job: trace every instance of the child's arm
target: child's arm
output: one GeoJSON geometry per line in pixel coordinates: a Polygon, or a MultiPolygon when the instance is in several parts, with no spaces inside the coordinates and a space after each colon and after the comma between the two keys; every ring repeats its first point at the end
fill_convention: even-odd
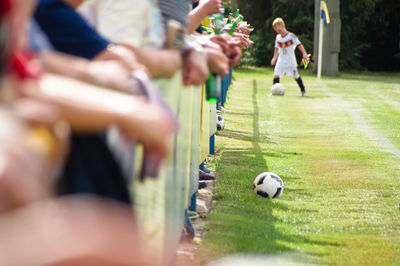
{"type": "Polygon", "coordinates": [[[273,67],[276,63],[276,61],[278,57],[278,48],[275,48],[273,58],[271,60],[271,64],[273,67]]]}
{"type": "Polygon", "coordinates": [[[304,69],[306,69],[307,68],[309,63],[311,60],[311,54],[307,54],[307,53],[303,45],[301,44],[297,46],[301,52],[302,53],[302,57],[303,57],[301,65],[303,65],[304,69]]]}
{"type": "Polygon", "coordinates": [[[303,45],[301,44],[300,43],[297,47],[300,51],[301,52],[304,59],[307,59],[309,57],[303,45]]]}
{"type": "Polygon", "coordinates": [[[204,0],[199,3],[199,5],[188,14],[188,22],[187,29],[189,33],[193,33],[196,29],[196,28],[200,26],[203,19],[209,15],[216,14],[220,13],[220,9],[222,6],[222,1],[220,0],[204,0]]]}

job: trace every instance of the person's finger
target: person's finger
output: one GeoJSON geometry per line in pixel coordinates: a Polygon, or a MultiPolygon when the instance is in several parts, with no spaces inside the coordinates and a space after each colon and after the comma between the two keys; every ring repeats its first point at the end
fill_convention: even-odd
{"type": "Polygon", "coordinates": [[[229,44],[225,41],[219,41],[218,43],[221,47],[224,52],[225,53],[226,53],[230,50],[229,48],[229,44]]]}
{"type": "Polygon", "coordinates": [[[242,55],[241,51],[240,50],[237,46],[233,47],[232,46],[233,55],[230,59],[230,64],[232,67],[236,66],[240,59],[242,55]]]}
{"type": "Polygon", "coordinates": [[[232,46],[238,46],[240,44],[240,40],[236,39],[238,38],[233,38],[229,40],[228,39],[228,44],[232,46]]]}

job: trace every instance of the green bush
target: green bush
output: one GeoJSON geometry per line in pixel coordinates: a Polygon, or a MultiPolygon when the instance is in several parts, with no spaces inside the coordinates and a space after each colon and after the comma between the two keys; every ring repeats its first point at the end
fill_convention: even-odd
{"type": "MultiPolygon", "coordinates": [[[[400,0],[347,0],[340,3],[341,33],[341,51],[339,55],[339,66],[341,70],[400,71],[400,21],[398,13],[400,9],[400,0]]],[[[273,46],[276,35],[271,26],[273,19],[280,16],[285,20],[287,29],[298,36],[308,53],[314,54],[313,50],[314,36],[314,8],[315,0],[238,0],[238,6],[247,21],[255,27],[255,31],[251,34],[251,38],[256,43],[244,52],[243,63],[259,66],[268,65],[273,54],[273,46]]],[[[233,11],[237,8],[228,5],[233,11]]]]}

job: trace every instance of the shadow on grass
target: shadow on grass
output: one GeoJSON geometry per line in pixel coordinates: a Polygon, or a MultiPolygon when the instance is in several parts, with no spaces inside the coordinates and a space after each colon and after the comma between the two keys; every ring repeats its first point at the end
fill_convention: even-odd
{"type": "Polygon", "coordinates": [[[233,139],[244,141],[252,141],[252,136],[247,134],[243,131],[236,131],[225,129],[224,130],[222,133],[218,133],[218,136],[221,136],[233,139]]]}
{"type": "MultiPolygon", "coordinates": [[[[300,232],[290,231],[286,228],[296,228],[296,224],[287,225],[274,213],[279,212],[316,212],[312,210],[290,208],[278,199],[269,200],[255,195],[251,188],[254,177],[262,171],[269,171],[268,163],[266,158],[271,157],[285,158],[291,156],[301,156],[301,153],[285,152],[276,152],[266,151],[261,148],[260,143],[267,141],[261,137],[259,127],[259,107],[257,101],[257,88],[254,81],[252,97],[253,112],[252,116],[253,135],[238,131],[226,131],[223,136],[251,142],[251,147],[224,147],[216,169],[218,174],[217,190],[214,199],[218,201],[214,206],[206,229],[208,233],[204,239],[209,243],[211,250],[207,253],[222,256],[236,253],[247,254],[279,254],[283,252],[298,252],[297,248],[306,245],[338,245],[334,242],[315,240],[304,236],[300,232]]],[[[312,253],[302,252],[309,260],[318,258],[323,253],[312,253]]],[[[295,190],[298,195],[307,196],[307,191],[295,190]]],[[[284,180],[294,180],[300,178],[293,176],[285,176],[284,180]]],[[[307,223],[305,219],[301,224],[307,223]]]]}
{"type": "Polygon", "coordinates": [[[240,116],[251,116],[252,114],[251,113],[247,113],[239,112],[232,111],[231,115],[240,116]]]}
{"type": "MultiPolygon", "coordinates": [[[[233,160],[238,157],[239,153],[241,157],[243,159],[254,159],[256,155],[254,153],[254,149],[252,148],[222,148],[221,150],[228,161],[228,159],[233,159],[233,160]]],[[[257,155],[261,155],[261,157],[267,156],[268,157],[285,158],[289,156],[290,155],[283,152],[272,152],[263,151],[265,152],[261,152],[257,155]]],[[[240,140],[244,140],[247,138],[243,138],[240,140]]],[[[266,163],[261,165],[260,166],[266,165],[266,163]]]]}

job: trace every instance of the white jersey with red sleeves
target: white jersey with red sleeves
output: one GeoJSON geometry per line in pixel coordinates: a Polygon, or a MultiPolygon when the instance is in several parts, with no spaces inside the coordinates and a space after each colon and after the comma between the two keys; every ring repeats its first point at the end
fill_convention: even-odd
{"type": "Polygon", "coordinates": [[[277,59],[276,67],[297,67],[297,63],[295,55],[295,50],[297,46],[301,44],[301,43],[297,37],[297,36],[290,32],[283,37],[279,34],[277,34],[275,42],[275,48],[278,48],[278,61],[277,59]]]}

